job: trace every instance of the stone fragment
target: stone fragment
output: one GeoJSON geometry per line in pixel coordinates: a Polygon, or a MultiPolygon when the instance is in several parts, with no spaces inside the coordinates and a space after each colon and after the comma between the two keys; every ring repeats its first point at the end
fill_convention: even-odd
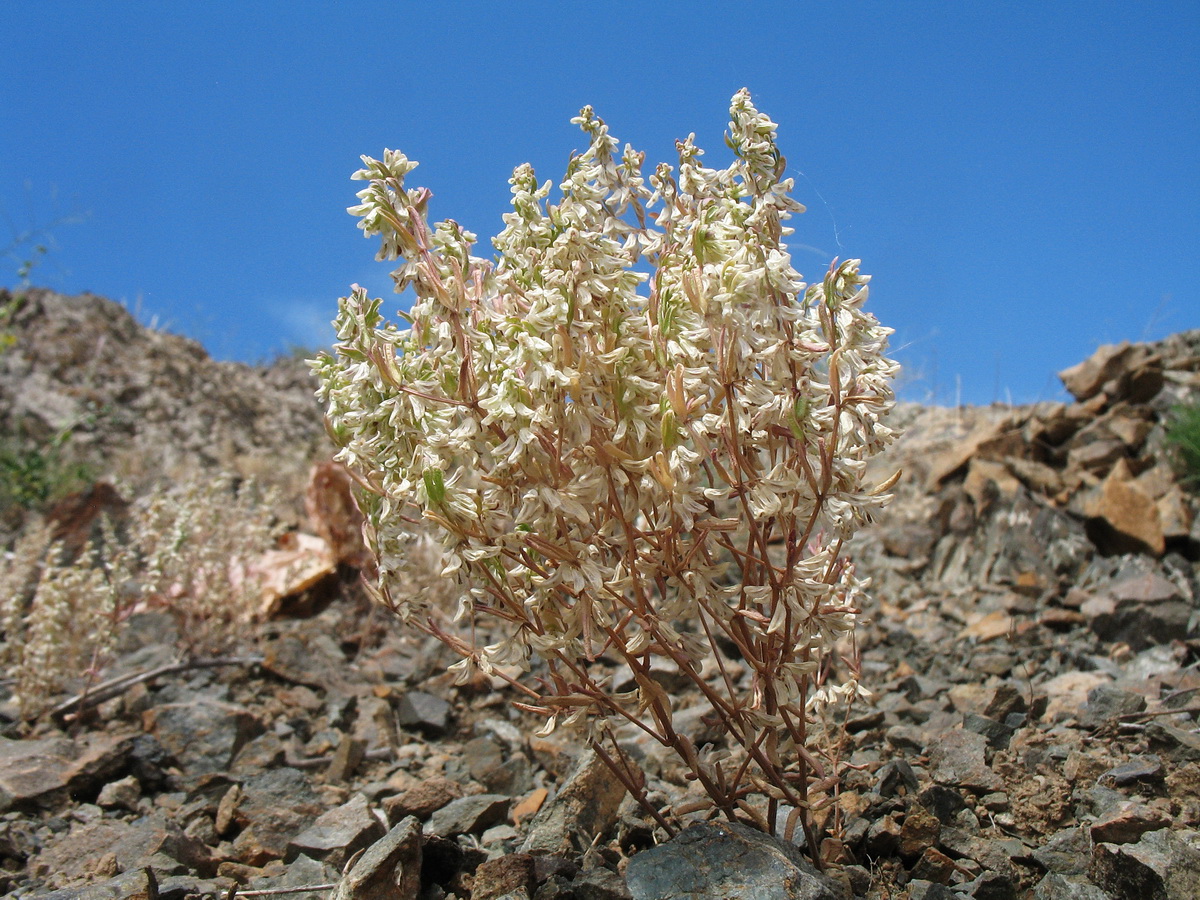
{"type": "Polygon", "coordinates": [[[1098,843],[1127,844],[1137,841],[1147,832],[1166,827],[1171,823],[1171,819],[1159,809],[1135,802],[1125,802],[1090,825],[1090,832],[1093,842],[1098,843]]]}
{"type": "Polygon", "coordinates": [[[291,838],[306,829],[325,809],[309,778],[301,771],[291,768],[280,768],[247,778],[242,785],[243,793],[234,818],[241,830],[233,842],[234,855],[239,861],[252,865],[260,865],[285,856],[291,838]]]}
{"type": "Polygon", "coordinates": [[[511,804],[511,799],[506,796],[494,794],[480,794],[462,797],[455,800],[433,813],[428,820],[429,832],[446,837],[451,837],[462,834],[480,834],[489,827],[504,820],[511,804]]]}
{"type": "Polygon", "coordinates": [[[66,793],[93,789],[100,786],[127,765],[135,743],[130,737],[96,733],[76,741],[61,736],[30,740],[12,740],[0,737],[0,813],[15,807],[56,802],[66,793]]]}
{"type": "Polygon", "coordinates": [[[1200,833],[1189,830],[1162,829],[1146,833],[1136,844],[1098,844],[1094,847],[1092,864],[1089,874],[1091,880],[1118,900],[1193,900],[1200,895],[1200,833]]]}
{"type": "Polygon", "coordinates": [[[250,878],[246,886],[250,890],[258,889],[279,891],[291,889],[288,893],[275,895],[268,894],[267,897],[278,896],[285,900],[327,900],[329,889],[307,892],[294,890],[298,888],[335,884],[340,880],[341,872],[324,862],[301,855],[288,864],[281,875],[274,873],[272,866],[258,871],[265,874],[250,878]]]}
{"type": "Polygon", "coordinates": [[[931,774],[934,780],[942,784],[958,786],[970,790],[988,792],[1003,790],[1003,780],[990,769],[986,762],[987,739],[982,735],[961,729],[944,732],[929,750],[931,774]]]}
{"type": "Polygon", "coordinates": [[[572,883],[573,895],[580,900],[634,900],[625,879],[616,873],[600,866],[587,870],[576,876],[572,883]]]}
{"type": "Polygon", "coordinates": [[[339,744],[329,765],[326,775],[328,782],[347,782],[361,764],[365,756],[367,746],[365,741],[346,735],[339,744]]]}
{"type": "Polygon", "coordinates": [[[423,857],[421,824],[412,816],[398,823],[383,837],[369,847],[347,873],[332,896],[332,900],[394,900],[398,898],[416,898],[420,892],[423,857]]]}
{"type": "Polygon", "coordinates": [[[914,878],[908,885],[908,900],[959,900],[963,896],[947,886],[924,879],[914,878]]]}
{"type": "Polygon", "coordinates": [[[1065,387],[1079,401],[1085,401],[1103,392],[1110,402],[1123,399],[1133,402],[1144,402],[1154,396],[1163,385],[1162,363],[1150,347],[1144,344],[1132,344],[1126,341],[1119,344],[1101,346],[1086,360],[1058,373],[1065,387]]]}
{"type": "MultiPolygon", "coordinates": [[[[898,848],[901,855],[909,859],[917,857],[937,844],[941,828],[941,823],[938,818],[919,804],[912,804],[908,810],[902,823],[898,848]]],[[[941,879],[920,875],[936,882],[941,879]]]]}
{"type": "Polygon", "coordinates": [[[106,784],[98,796],[96,802],[101,808],[110,809],[124,809],[137,812],[138,802],[141,796],[140,786],[136,778],[132,776],[126,776],[125,778],[106,784]]]}
{"type": "Polygon", "coordinates": [[[966,895],[974,900],[1017,900],[1016,884],[1011,874],[988,870],[983,872],[972,882],[967,887],[966,895]]]}
{"type": "Polygon", "coordinates": [[[1097,686],[1088,692],[1088,699],[1078,718],[1081,727],[1095,729],[1116,721],[1123,715],[1140,712],[1146,708],[1146,699],[1143,695],[1121,690],[1109,684],[1097,686]]]}
{"type": "Polygon", "coordinates": [[[521,896],[518,892],[523,891],[525,896],[532,897],[537,887],[534,858],[528,854],[514,853],[483,862],[475,871],[470,900],[499,900],[504,897],[521,896]]]}
{"type": "Polygon", "coordinates": [[[290,860],[301,854],[327,863],[340,871],[354,854],[372,844],[384,835],[385,829],[370,809],[366,797],[359,793],[340,806],[323,813],[305,830],[290,840],[285,859],[290,860]]]}
{"type": "Polygon", "coordinates": [[[1002,722],[997,721],[989,717],[968,712],[963,719],[963,725],[964,729],[980,734],[985,737],[990,745],[997,749],[1007,749],[1015,729],[1002,722]]]}
{"type": "Polygon", "coordinates": [[[484,735],[468,741],[463,747],[462,759],[471,778],[492,792],[515,796],[523,795],[532,788],[532,774],[528,758],[522,752],[504,748],[490,736],[484,735]]]}
{"type": "Polygon", "coordinates": [[[1052,872],[1044,876],[1035,887],[1032,894],[1033,900],[1114,900],[1110,895],[1089,881],[1079,876],[1072,877],[1052,872]]]}
{"type": "Polygon", "coordinates": [[[424,821],[437,810],[463,795],[462,789],[457,783],[441,777],[436,777],[422,781],[403,793],[385,800],[383,806],[389,822],[396,823],[405,818],[412,816],[424,821]]]}
{"type": "Polygon", "coordinates": [[[402,727],[418,731],[432,738],[442,737],[447,731],[449,726],[451,710],[449,703],[442,699],[422,691],[410,691],[400,700],[397,710],[397,723],[402,727]]]}
{"type": "Polygon", "coordinates": [[[923,852],[911,870],[911,874],[913,878],[945,885],[949,885],[958,868],[953,860],[934,847],[928,846],[923,852]]]}
{"type": "Polygon", "coordinates": [[[666,842],[637,854],[630,859],[626,871],[626,882],[633,900],[694,900],[698,898],[735,897],[741,900],[841,900],[842,892],[837,882],[817,872],[794,846],[738,823],[693,825],[666,842]]]}
{"type": "Polygon", "coordinates": [[[1125,763],[1112,768],[1100,775],[1097,782],[1104,786],[1123,787],[1133,785],[1140,782],[1157,782],[1162,780],[1164,776],[1164,770],[1161,758],[1153,754],[1149,754],[1142,756],[1135,756],[1125,763]]]}
{"type": "Polygon", "coordinates": [[[608,832],[616,823],[620,804],[626,794],[625,788],[592,750],[581,753],[576,767],[553,799],[541,809],[532,821],[520,851],[537,855],[568,855],[589,846],[594,837],[608,832]]]}
{"type": "Polygon", "coordinates": [[[1147,725],[1145,734],[1152,748],[1159,747],[1166,756],[1176,762],[1187,762],[1200,760],[1200,735],[1160,722],[1151,722],[1147,725]]]}
{"type": "Polygon", "coordinates": [[[1150,553],[1161,556],[1165,549],[1165,541],[1161,519],[1156,502],[1135,480],[1126,461],[1122,458],[1113,467],[1101,485],[1099,493],[1086,508],[1093,541],[1104,553],[1150,553]]]}
{"type": "Polygon", "coordinates": [[[1084,706],[1089,692],[1096,687],[1111,681],[1111,676],[1097,671],[1072,671],[1061,673],[1040,686],[1039,692],[1049,699],[1042,717],[1046,722],[1054,723],[1076,717],[1080,708],[1084,706]]]}
{"type": "Polygon", "coordinates": [[[263,723],[244,707],[206,697],[200,697],[189,702],[164,704],[148,710],[142,719],[145,730],[152,734],[188,775],[200,775],[226,771],[244,744],[264,731],[263,723]]]}
{"type": "Polygon", "coordinates": [[[347,683],[345,657],[335,641],[328,634],[296,629],[264,643],[262,668],[290,683],[344,695],[355,694],[353,687],[347,683]]]}
{"type": "Polygon", "coordinates": [[[133,870],[103,881],[55,890],[39,894],[37,900],[157,900],[160,895],[157,889],[159,885],[157,879],[151,882],[152,874],[148,876],[145,870],[133,870]]]}
{"type": "Polygon", "coordinates": [[[97,875],[97,863],[111,856],[109,875],[145,867],[152,868],[157,876],[182,875],[195,870],[207,872],[212,865],[209,850],[201,842],[190,837],[162,811],[155,812],[128,823],[106,817],[87,823],[76,823],[70,829],[55,836],[30,863],[30,871],[43,876],[52,874],[59,884],[97,875]]]}
{"type": "Polygon", "coordinates": [[[918,796],[918,800],[922,806],[934,815],[944,825],[951,824],[959,811],[966,808],[966,802],[960,793],[943,785],[933,784],[922,790],[918,796]]]}

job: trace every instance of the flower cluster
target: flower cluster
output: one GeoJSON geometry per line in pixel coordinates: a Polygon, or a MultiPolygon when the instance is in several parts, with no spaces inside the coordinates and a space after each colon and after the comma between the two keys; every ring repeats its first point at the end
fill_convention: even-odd
{"type": "Polygon", "coordinates": [[[361,501],[379,560],[381,598],[407,622],[441,637],[460,653],[459,674],[498,673],[525,694],[524,708],[587,726],[592,745],[618,754],[612,722],[630,722],[677,751],[721,812],[748,815],[772,831],[778,802],[804,811],[807,784],[822,768],[806,745],[806,720],[824,653],[853,628],[860,592],[844,544],[887,501],[889,484],[865,484],[866,463],[894,438],[883,422],[892,405],[896,364],[884,356],[888,331],[864,308],[868,280],[855,260],[832,264],[820,282],[806,286],[786,250],[787,218],[801,210],[776,143],[776,125],[741,90],[732,100],[727,141],[736,158],[724,170],[704,167],[693,135],[677,143],[678,161],[643,177],[644,154],[620,146],[589,106],[574,120],[591,140],[587,150],[571,159],[556,203],[527,164],[516,169],[495,263],[472,255],[475,237],[452,221],[427,224],[428,190],[404,186],[416,163],[390,149],[353,176],[369,183],[352,211],[367,235],[381,238],[380,258],[404,260],[392,277],[417,297],[402,329],[383,319],[381,303],[357,286],[339,305],[336,351],[314,360],[331,432],[364,489],[361,501]],[[741,756],[706,758],[672,728],[670,699],[654,677],[655,661],[666,659],[693,680],[714,707],[741,756]],[[445,572],[462,587],[453,633],[423,597],[404,593],[406,554],[416,522],[425,521],[441,538],[445,572]],[[638,687],[616,694],[593,671],[601,654],[627,662],[638,687]],[[717,641],[733,643],[753,674],[746,686],[730,675],[717,641]],[[484,618],[501,625],[502,640],[481,646],[473,638],[484,618]],[[766,793],[773,814],[755,814],[747,797],[766,793]]]}

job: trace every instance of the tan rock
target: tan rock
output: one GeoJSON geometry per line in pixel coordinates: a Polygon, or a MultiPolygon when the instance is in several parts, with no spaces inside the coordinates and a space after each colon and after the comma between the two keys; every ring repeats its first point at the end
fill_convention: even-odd
{"type": "Polygon", "coordinates": [[[1018,452],[1022,442],[1020,429],[1010,416],[990,422],[985,422],[973,430],[964,438],[949,449],[938,454],[930,464],[926,483],[930,489],[935,489],[966,466],[971,459],[977,456],[995,459],[1018,452]]]}
{"type": "Polygon", "coordinates": [[[1089,504],[1088,517],[1097,521],[1108,533],[1100,536],[1111,544],[1110,549],[1120,552],[1150,552],[1160,556],[1164,551],[1165,545],[1162,519],[1156,502],[1134,479],[1126,461],[1122,459],[1113,468],[1102,484],[1098,496],[1089,504]]]}
{"type": "Polygon", "coordinates": [[[964,483],[964,490],[971,498],[978,513],[990,507],[992,501],[998,497],[1012,497],[1021,489],[1021,482],[1012,475],[1005,463],[981,458],[975,458],[970,460],[966,479],[964,483]]]}
{"type": "Polygon", "coordinates": [[[1162,364],[1147,345],[1132,344],[1126,341],[1119,344],[1102,346],[1088,359],[1059,373],[1059,377],[1067,389],[1077,400],[1084,401],[1103,393],[1111,400],[1126,398],[1134,402],[1143,402],[1156,394],[1163,384],[1162,364]]]}
{"type": "Polygon", "coordinates": [[[1189,538],[1194,521],[1194,513],[1182,489],[1177,485],[1172,485],[1157,501],[1157,507],[1161,520],[1164,539],[1181,538],[1189,538]]]}

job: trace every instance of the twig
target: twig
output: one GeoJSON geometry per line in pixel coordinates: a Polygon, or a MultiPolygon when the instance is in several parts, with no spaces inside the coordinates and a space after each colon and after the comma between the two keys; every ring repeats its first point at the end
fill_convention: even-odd
{"type": "Polygon", "coordinates": [[[263,657],[255,655],[241,657],[225,657],[198,659],[183,662],[166,664],[148,671],[120,676],[101,683],[59,704],[50,711],[50,716],[63,716],[85,706],[92,706],[117,696],[136,684],[145,682],[161,676],[195,669],[212,668],[235,665],[250,666],[263,662],[263,657]]]}
{"type": "Polygon", "coordinates": [[[1183,714],[1200,713],[1200,706],[1188,706],[1176,708],[1122,714],[1117,717],[1119,721],[1135,721],[1139,719],[1143,719],[1178,714],[1183,714]]]}
{"type": "Polygon", "coordinates": [[[232,900],[236,897],[250,897],[280,895],[332,890],[338,887],[338,883],[327,883],[312,886],[276,888],[270,889],[260,889],[244,891],[240,891],[235,887],[231,888],[226,895],[226,900],[232,900]]]}

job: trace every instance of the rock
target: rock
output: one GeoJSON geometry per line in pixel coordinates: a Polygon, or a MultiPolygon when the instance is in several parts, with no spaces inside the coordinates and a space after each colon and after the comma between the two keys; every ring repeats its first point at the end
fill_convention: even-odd
{"type": "Polygon", "coordinates": [[[1163,781],[1164,773],[1162,761],[1156,754],[1132,757],[1129,761],[1108,770],[1098,777],[1098,783],[1104,786],[1123,787],[1134,785],[1140,782],[1150,783],[1163,781]]]}
{"type": "Polygon", "coordinates": [[[36,803],[43,805],[56,802],[68,791],[80,791],[102,783],[126,765],[134,745],[133,738],[100,733],[87,736],[80,743],[61,736],[21,741],[0,738],[0,812],[36,803]]]}
{"type": "Polygon", "coordinates": [[[1077,877],[1073,878],[1052,872],[1043,877],[1033,890],[1033,900],[1114,900],[1111,896],[1087,880],[1077,877]]]}
{"type": "Polygon", "coordinates": [[[1105,683],[1096,687],[1088,692],[1088,699],[1079,716],[1080,727],[1091,729],[1099,728],[1107,724],[1116,722],[1120,716],[1140,712],[1146,708],[1146,698],[1139,694],[1121,690],[1105,683]]]}
{"type": "Polygon", "coordinates": [[[616,873],[604,868],[597,867],[585,871],[575,877],[572,883],[573,895],[580,900],[634,900],[625,880],[616,873]]]}
{"type": "MultiPolygon", "coordinates": [[[[321,861],[316,860],[304,855],[300,855],[287,865],[283,875],[260,876],[251,878],[246,887],[250,889],[277,890],[291,889],[327,885],[336,885],[340,879],[340,871],[321,861]]],[[[293,891],[280,895],[287,900],[327,900],[328,889],[309,892],[293,891]]]]}
{"type": "Polygon", "coordinates": [[[1135,480],[1126,461],[1122,458],[1113,467],[1103,482],[1098,495],[1085,509],[1089,520],[1089,535],[1103,553],[1150,553],[1161,556],[1165,549],[1165,538],[1157,503],[1135,480]]]}
{"type": "Polygon", "coordinates": [[[1160,810],[1139,803],[1125,802],[1099,819],[1090,826],[1090,833],[1094,843],[1124,844],[1138,841],[1144,833],[1163,828],[1171,824],[1171,818],[1160,810]]]}
{"type": "Polygon", "coordinates": [[[1125,641],[1136,651],[1152,646],[1186,638],[1192,609],[1188,600],[1174,583],[1154,573],[1119,580],[1108,588],[1107,594],[1117,603],[1115,630],[1115,639],[1125,641]]]}
{"type": "Polygon", "coordinates": [[[347,782],[361,764],[365,756],[367,748],[366,742],[347,735],[340,742],[327,770],[326,775],[328,782],[347,782]]]}
{"type": "Polygon", "coordinates": [[[201,697],[189,702],[165,704],[148,710],[143,718],[143,725],[190,776],[226,771],[242,746],[265,730],[262,722],[244,707],[205,697],[201,697]]]}
{"type": "Polygon", "coordinates": [[[108,783],[101,791],[96,801],[97,805],[106,809],[116,809],[121,808],[136,812],[141,794],[140,786],[136,778],[131,775],[117,781],[108,783]]]}
{"type": "Polygon", "coordinates": [[[626,871],[626,881],[633,900],[694,900],[736,897],[740,900],[840,900],[844,895],[837,883],[817,872],[796,847],[740,824],[723,822],[718,824],[693,825],[666,842],[637,854],[630,859],[626,871]]]}
{"type": "Polygon", "coordinates": [[[47,892],[39,895],[39,900],[159,900],[158,881],[144,870],[134,870],[104,881],[47,892]]]}
{"type": "Polygon", "coordinates": [[[931,774],[934,780],[941,784],[957,786],[976,791],[985,792],[1002,791],[1004,786],[1003,780],[990,769],[986,762],[987,739],[982,735],[960,729],[955,729],[944,733],[929,751],[931,774]]]}
{"type": "Polygon", "coordinates": [[[385,800],[383,806],[389,822],[397,822],[409,816],[414,816],[423,821],[450,802],[463,796],[462,788],[456,783],[444,778],[436,777],[422,781],[402,794],[385,800]]]}
{"type": "Polygon", "coordinates": [[[331,599],[336,591],[338,581],[337,562],[329,545],[322,538],[298,532],[288,532],[279,538],[277,546],[260,554],[246,565],[248,573],[259,581],[261,594],[258,611],[259,618],[270,619],[284,615],[310,614],[322,605],[321,598],[331,599]]]}
{"type": "MultiPolygon", "coordinates": [[[[940,836],[941,824],[939,819],[919,804],[912,804],[906,814],[901,829],[898,848],[901,855],[910,859],[921,855],[928,849],[936,845],[940,836]]],[[[937,882],[941,879],[926,876],[920,876],[937,882]]]]}
{"type": "Polygon", "coordinates": [[[516,797],[528,792],[532,787],[531,769],[528,758],[520,751],[504,750],[491,736],[480,736],[469,741],[463,746],[462,757],[470,777],[490,791],[516,797]]]}
{"type": "Polygon", "coordinates": [[[1079,876],[1087,873],[1090,863],[1092,848],[1089,831],[1082,827],[1073,827],[1057,832],[1043,846],[1032,853],[1032,858],[1048,872],[1067,876],[1079,876]]]}
{"type": "Polygon", "coordinates": [[[516,853],[489,860],[480,865],[475,872],[471,895],[471,900],[498,900],[505,897],[522,896],[518,892],[523,891],[525,897],[532,897],[537,887],[534,858],[528,854],[516,853]]]}
{"type": "Polygon", "coordinates": [[[384,835],[385,829],[370,809],[366,797],[356,793],[347,803],[323,813],[306,829],[290,840],[285,859],[290,860],[301,854],[329,864],[340,871],[349,859],[360,850],[369,846],[384,835]]]}
{"type": "Polygon", "coordinates": [[[60,544],[60,562],[65,563],[77,559],[86,544],[91,543],[95,548],[104,545],[102,520],[107,520],[112,528],[123,527],[128,515],[129,503],[121,497],[114,486],[106,482],[97,482],[86,490],[70,494],[55,503],[46,514],[46,522],[51,528],[50,541],[60,544]]]}
{"type": "Polygon", "coordinates": [[[432,738],[442,737],[447,731],[449,726],[451,709],[449,703],[433,695],[419,691],[413,691],[404,695],[397,708],[397,723],[402,727],[418,731],[432,738]]]}
{"type": "Polygon", "coordinates": [[[1183,730],[1161,722],[1151,722],[1147,725],[1145,734],[1152,748],[1159,746],[1167,757],[1177,762],[1200,761],[1200,736],[1194,732],[1183,730]]]}
{"type": "Polygon", "coordinates": [[[1200,833],[1188,830],[1174,831],[1165,829],[1147,833],[1135,844],[1097,844],[1094,850],[1092,867],[1089,873],[1092,880],[1116,900],[1193,900],[1200,895],[1200,833]]]}
{"type": "Polygon", "coordinates": [[[915,877],[908,885],[908,900],[958,900],[963,896],[944,885],[915,877]]]}
{"type": "Polygon", "coordinates": [[[290,840],[309,826],[325,809],[304,772],[290,768],[280,768],[247,778],[242,782],[242,796],[233,819],[241,830],[233,842],[233,853],[239,861],[252,865],[262,865],[273,859],[282,859],[287,852],[290,840]]]}
{"type": "Polygon", "coordinates": [[[552,800],[541,809],[532,822],[520,851],[537,855],[567,855],[578,849],[585,849],[596,836],[606,833],[616,824],[619,806],[626,794],[624,786],[591,749],[581,755],[575,769],[552,800]]]}
{"type": "Polygon", "coordinates": [[[343,695],[355,694],[354,688],[347,683],[347,669],[345,658],[335,641],[327,634],[298,629],[293,630],[267,642],[263,646],[263,668],[280,678],[291,683],[343,695]]]}
{"type": "Polygon", "coordinates": [[[434,812],[428,820],[429,832],[446,837],[451,837],[463,834],[479,834],[489,827],[503,820],[507,815],[511,802],[510,797],[494,794],[479,794],[459,798],[434,812]]]}
{"type": "Polygon", "coordinates": [[[396,825],[383,837],[370,846],[356,862],[342,880],[330,900],[394,900],[398,898],[416,898],[420,892],[423,856],[421,825],[415,818],[409,817],[396,825]]]}
{"type": "Polygon", "coordinates": [[[1126,341],[1119,344],[1102,346],[1086,360],[1058,373],[1065,387],[1079,401],[1085,401],[1103,392],[1110,402],[1123,399],[1133,402],[1144,402],[1157,394],[1163,383],[1161,361],[1149,346],[1144,344],[1131,344],[1126,341]]]}
{"type": "Polygon", "coordinates": [[[129,823],[103,817],[87,824],[78,824],[54,837],[30,863],[31,872],[43,875],[52,874],[59,885],[96,875],[96,865],[111,856],[112,874],[148,867],[159,877],[188,874],[190,870],[208,874],[212,866],[209,850],[201,842],[190,837],[160,810],[129,823]]]}
{"type": "Polygon", "coordinates": [[[912,878],[946,885],[950,884],[952,879],[958,868],[953,860],[934,847],[930,846],[924,849],[911,870],[912,878]]]}

